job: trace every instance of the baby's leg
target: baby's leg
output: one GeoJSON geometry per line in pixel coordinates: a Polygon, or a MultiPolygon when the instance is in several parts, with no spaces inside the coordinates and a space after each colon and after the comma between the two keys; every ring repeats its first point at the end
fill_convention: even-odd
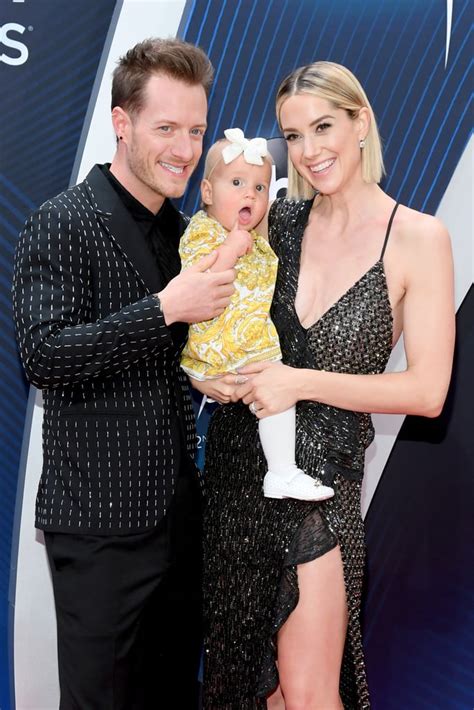
{"type": "Polygon", "coordinates": [[[269,416],[259,420],[259,433],[262,446],[267,462],[268,469],[274,474],[282,477],[286,480],[290,479],[299,471],[296,465],[295,456],[296,414],[296,409],[294,406],[289,409],[277,414],[269,416]]]}
{"type": "Polygon", "coordinates": [[[259,433],[262,446],[267,462],[268,471],[264,479],[264,496],[272,498],[294,498],[302,500],[323,500],[331,497],[334,493],[333,489],[322,485],[320,481],[306,474],[297,467],[295,459],[296,407],[291,408],[275,415],[269,416],[259,420],[259,433]]]}
{"type": "Polygon", "coordinates": [[[267,461],[268,471],[264,479],[264,496],[272,498],[282,498],[286,497],[304,500],[324,500],[335,494],[332,488],[321,485],[320,481],[306,474],[297,467],[295,459],[296,417],[296,407],[294,406],[282,412],[259,420],[259,434],[263,450],[267,461]]]}

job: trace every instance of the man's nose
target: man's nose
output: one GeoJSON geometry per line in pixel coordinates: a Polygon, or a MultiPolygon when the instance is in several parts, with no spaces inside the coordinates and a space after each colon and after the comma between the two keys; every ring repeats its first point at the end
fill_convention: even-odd
{"type": "Polygon", "coordinates": [[[178,158],[184,162],[188,162],[192,159],[193,155],[193,149],[191,136],[187,133],[180,133],[176,135],[176,136],[172,146],[172,152],[174,156],[178,158]]]}

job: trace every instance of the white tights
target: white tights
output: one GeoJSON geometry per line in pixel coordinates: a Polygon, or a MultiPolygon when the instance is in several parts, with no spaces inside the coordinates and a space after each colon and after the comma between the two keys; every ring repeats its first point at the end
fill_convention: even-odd
{"type": "Polygon", "coordinates": [[[260,439],[267,463],[268,470],[288,481],[300,472],[296,465],[295,458],[296,418],[296,408],[294,406],[289,409],[277,414],[269,416],[259,420],[259,431],[260,439]]]}

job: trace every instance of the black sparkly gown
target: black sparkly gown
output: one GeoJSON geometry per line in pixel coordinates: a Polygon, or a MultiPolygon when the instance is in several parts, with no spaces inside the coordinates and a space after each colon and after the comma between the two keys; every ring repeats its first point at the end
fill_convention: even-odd
{"type": "MultiPolygon", "coordinates": [[[[370,708],[360,629],[361,590],[364,565],[364,529],[359,509],[365,450],[374,437],[371,416],[304,400],[297,405],[297,465],[335,489],[335,497],[320,504],[287,499],[264,499],[261,486],[267,468],[259,440],[257,420],[242,403],[220,407],[213,415],[208,432],[205,474],[207,497],[205,520],[205,607],[206,627],[203,710],[249,710],[267,707],[265,697],[278,685],[276,664],[276,634],[298,602],[296,565],[316,558],[339,544],[342,555],[349,619],[339,690],[346,710],[370,708]]],[[[301,242],[313,202],[278,199],[270,210],[270,242],[280,261],[271,314],[280,336],[284,364],[344,373],[376,374],[384,371],[392,348],[392,317],[382,259],[395,209],[389,224],[380,259],[309,329],[302,328],[294,308],[298,279],[301,242]]]]}

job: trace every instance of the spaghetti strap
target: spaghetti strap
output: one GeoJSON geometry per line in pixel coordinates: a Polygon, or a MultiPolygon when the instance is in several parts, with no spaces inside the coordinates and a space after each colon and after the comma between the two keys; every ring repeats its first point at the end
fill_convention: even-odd
{"type": "Polygon", "coordinates": [[[392,225],[399,203],[397,202],[391,214],[388,224],[384,242],[382,250],[380,257],[380,262],[383,259],[386,248],[391,230],[392,225]]]}

